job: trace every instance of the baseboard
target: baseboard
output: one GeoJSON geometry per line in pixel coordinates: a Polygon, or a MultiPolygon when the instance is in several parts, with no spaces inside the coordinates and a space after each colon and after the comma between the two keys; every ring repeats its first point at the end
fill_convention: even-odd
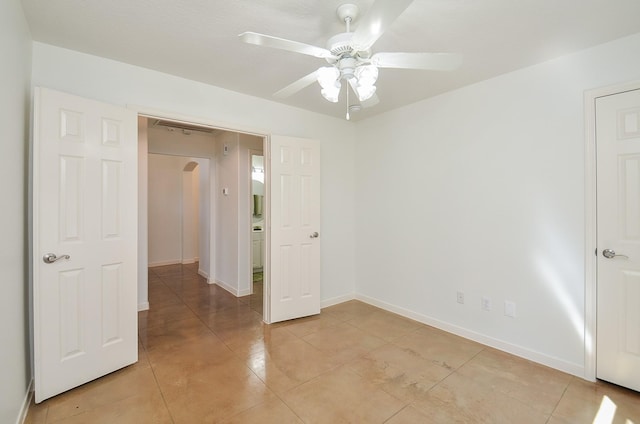
{"type": "Polygon", "coordinates": [[[196,258],[184,259],[183,259],[181,263],[184,265],[191,264],[193,264],[199,262],[199,257],[194,257],[196,258]]]}
{"type": "Polygon", "coordinates": [[[517,345],[498,339],[493,338],[428,316],[417,313],[362,294],[356,294],[355,298],[361,301],[419,322],[474,341],[482,344],[555,369],[585,379],[585,370],[584,366],[570,362],[554,357],[517,345]]]}
{"type": "Polygon", "coordinates": [[[148,310],[150,306],[149,307],[149,302],[138,303],[138,312],[148,310]]]}
{"type": "Polygon", "coordinates": [[[355,293],[351,293],[349,294],[340,296],[327,299],[321,301],[321,308],[324,308],[356,299],[356,297],[355,293]]]}
{"type": "Polygon", "coordinates": [[[173,260],[171,261],[162,261],[150,263],[148,265],[149,268],[157,267],[161,266],[174,265],[181,264],[181,261],[179,260],[173,260]]]}
{"type": "Polygon", "coordinates": [[[198,275],[202,276],[204,278],[210,283],[209,278],[209,274],[202,270],[203,269],[198,269],[198,275]]]}
{"type": "Polygon", "coordinates": [[[34,382],[32,378],[27,388],[27,391],[21,407],[20,412],[16,420],[16,424],[22,424],[25,422],[30,404],[33,396],[33,386],[34,382]]]}
{"type": "Polygon", "coordinates": [[[238,290],[224,282],[217,280],[214,281],[209,284],[214,283],[235,296],[236,297],[241,297],[246,296],[252,294],[251,292],[251,288],[249,288],[242,290],[238,290]]]}
{"type": "Polygon", "coordinates": [[[237,297],[239,297],[239,293],[238,292],[235,288],[228,284],[219,280],[215,280],[214,283],[230,293],[237,297]]]}

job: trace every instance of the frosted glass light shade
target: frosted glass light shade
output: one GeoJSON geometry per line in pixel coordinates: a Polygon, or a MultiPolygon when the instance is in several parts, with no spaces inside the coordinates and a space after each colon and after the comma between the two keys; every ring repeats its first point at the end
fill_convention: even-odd
{"type": "Polygon", "coordinates": [[[333,86],[329,86],[321,89],[321,93],[324,98],[331,102],[336,103],[338,102],[339,95],[341,86],[341,84],[339,81],[335,81],[333,86]]]}
{"type": "Polygon", "coordinates": [[[358,67],[357,67],[355,71],[355,75],[358,80],[359,85],[368,86],[373,86],[378,78],[378,68],[373,65],[363,65],[358,67]]]}
{"type": "Polygon", "coordinates": [[[317,80],[323,89],[326,89],[330,87],[335,86],[340,76],[340,73],[338,69],[334,67],[320,67],[317,72],[317,80]]]}
{"type": "Polygon", "coordinates": [[[362,101],[368,100],[370,98],[374,95],[376,91],[376,87],[372,85],[366,85],[364,86],[358,85],[356,89],[358,96],[359,100],[362,101]]]}
{"type": "Polygon", "coordinates": [[[361,65],[355,69],[355,75],[358,81],[356,88],[359,100],[363,101],[367,100],[373,96],[376,90],[375,83],[378,76],[378,68],[373,65],[361,65]]]}

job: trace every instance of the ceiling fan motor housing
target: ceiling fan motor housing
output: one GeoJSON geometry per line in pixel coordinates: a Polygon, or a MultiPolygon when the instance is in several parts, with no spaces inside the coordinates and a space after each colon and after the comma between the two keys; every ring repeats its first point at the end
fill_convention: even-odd
{"type": "Polygon", "coordinates": [[[327,43],[327,49],[335,56],[340,56],[347,53],[351,53],[352,50],[351,45],[351,40],[354,33],[347,32],[343,32],[345,33],[340,33],[330,38],[327,43]]]}

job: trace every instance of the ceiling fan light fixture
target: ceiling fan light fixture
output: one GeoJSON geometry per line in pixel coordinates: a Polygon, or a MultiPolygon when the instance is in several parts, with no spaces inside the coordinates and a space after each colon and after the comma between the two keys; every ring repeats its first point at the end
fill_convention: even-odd
{"type": "Polygon", "coordinates": [[[321,93],[323,97],[327,100],[331,102],[336,103],[338,102],[341,85],[339,81],[336,81],[334,85],[324,88],[321,89],[321,93]]]}
{"type": "Polygon", "coordinates": [[[376,87],[374,85],[368,86],[370,85],[366,85],[364,86],[358,85],[356,90],[358,95],[358,99],[361,101],[365,101],[369,99],[374,95],[376,91],[376,87]]]}
{"type": "Polygon", "coordinates": [[[355,75],[358,80],[359,84],[362,85],[373,86],[378,78],[378,68],[373,65],[362,65],[357,67],[355,71],[355,75]]]}
{"type": "Polygon", "coordinates": [[[356,68],[355,73],[358,82],[356,86],[356,90],[360,101],[364,101],[370,99],[375,94],[376,90],[375,84],[378,76],[378,68],[373,65],[363,65],[356,68]]]}
{"type": "Polygon", "coordinates": [[[339,85],[340,72],[337,68],[333,67],[322,67],[317,70],[317,80],[323,89],[329,89],[337,85],[337,82],[339,85]]]}

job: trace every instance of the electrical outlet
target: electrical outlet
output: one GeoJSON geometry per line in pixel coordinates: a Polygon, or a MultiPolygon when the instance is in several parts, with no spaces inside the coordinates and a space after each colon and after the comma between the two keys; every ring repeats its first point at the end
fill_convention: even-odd
{"type": "Polygon", "coordinates": [[[506,300],[504,303],[504,312],[505,316],[513,318],[517,317],[516,316],[516,306],[515,302],[506,300]]]}
{"type": "Polygon", "coordinates": [[[491,311],[491,300],[489,297],[483,296],[481,306],[483,310],[487,311],[491,311]]]}
{"type": "Polygon", "coordinates": [[[464,304],[464,293],[460,291],[458,291],[457,294],[457,303],[462,304],[464,304]]]}

